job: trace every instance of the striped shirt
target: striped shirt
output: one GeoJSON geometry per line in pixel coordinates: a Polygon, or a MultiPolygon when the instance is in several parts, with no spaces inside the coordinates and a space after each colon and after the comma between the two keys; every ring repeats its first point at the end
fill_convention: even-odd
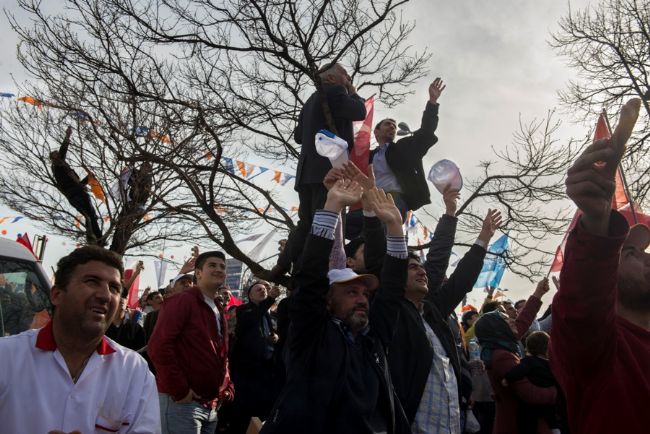
{"type": "Polygon", "coordinates": [[[426,321],[422,318],[426,333],[433,350],[433,362],[412,427],[412,434],[460,434],[460,411],[457,380],[450,360],[439,339],[426,321]]]}

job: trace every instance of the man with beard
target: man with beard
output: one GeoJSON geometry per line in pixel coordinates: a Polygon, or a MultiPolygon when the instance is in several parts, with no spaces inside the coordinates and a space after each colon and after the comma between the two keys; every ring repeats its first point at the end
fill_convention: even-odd
{"type": "Polygon", "coordinates": [[[155,381],[144,360],[134,352],[115,343],[104,335],[116,312],[120,297],[123,269],[121,256],[97,246],[87,246],[76,250],[58,262],[50,298],[54,310],[52,320],[42,329],[30,330],[15,336],[0,339],[0,354],[2,358],[2,369],[0,373],[0,431],[10,433],[112,432],[129,433],[160,433],[160,418],[155,381]]]}
{"type": "MultiPolygon", "coordinates": [[[[329,256],[333,245],[336,222],[342,209],[361,200],[361,187],[352,181],[340,179],[329,191],[324,209],[316,212],[309,237],[303,251],[303,263],[296,276],[297,290],[289,307],[291,322],[287,344],[287,380],[283,390],[262,430],[263,434],[278,433],[287,434],[300,433],[375,434],[411,433],[393,390],[386,362],[385,349],[369,326],[368,315],[370,293],[378,287],[378,279],[372,275],[358,275],[349,268],[328,270],[329,256]]],[[[401,220],[392,200],[375,206],[375,211],[379,217],[387,215],[393,219],[385,222],[388,236],[381,284],[391,291],[404,286],[406,278],[407,255],[401,220]],[[393,208],[395,212],[383,212],[384,207],[393,208]]]]}
{"type": "Polygon", "coordinates": [[[566,182],[567,194],[582,212],[582,216],[568,237],[559,290],[553,302],[553,317],[550,361],[554,372],[566,396],[571,433],[648,432],[647,419],[643,416],[650,401],[650,274],[650,255],[644,252],[650,243],[650,229],[642,224],[629,228],[624,216],[610,208],[615,188],[615,176],[640,109],[640,100],[634,98],[623,106],[619,123],[611,138],[597,141],[587,148],[569,170],[566,182]]]}

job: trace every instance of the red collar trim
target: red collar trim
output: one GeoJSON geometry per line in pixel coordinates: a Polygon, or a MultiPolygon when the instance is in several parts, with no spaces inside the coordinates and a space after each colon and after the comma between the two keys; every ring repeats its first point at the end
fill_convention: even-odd
{"type": "MultiPolygon", "coordinates": [[[[43,328],[38,331],[35,347],[45,351],[55,351],[57,347],[54,337],[52,321],[50,320],[43,328]]],[[[102,335],[102,339],[97,348],[97,353],[101,355],[106,355],[116,352],[110,345],[106,337],[102,335]]]]}

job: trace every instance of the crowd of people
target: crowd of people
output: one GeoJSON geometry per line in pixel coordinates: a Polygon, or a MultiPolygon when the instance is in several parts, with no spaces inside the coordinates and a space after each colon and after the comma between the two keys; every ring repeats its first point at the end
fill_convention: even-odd
{"type": "MultiPolygon", "coordinates": [[[[615,174],[639,110],[639,99],[625,104],[613,138],[589,145],[567,173],[567,194],[583,214],[567,239],[564,264],[551,305],[541,316],[542,298],[552,289],[548,279],[541,279],[528,298],[514,302],[495,298],[492,287],[480,308],[462,304],[480,274],[490,241],[505,221],[499,210],[489,209],[473,244],[447,276],[456,233],[459,192],[448,187],[441,196],[445,208],[426,254],[408,250],[403,221],[406,213],[431,202],[421,159],[438,140],[435,134],[444,82],[437,78],[431,85],[420,129],[396,143],[396,120],[384,118],[374,129],[379,147],[373,152],[368,174],[349,162],[334,166],[315,151],[314,137],[322,128],[337,132],[352,147],[352,121],[365,119],[365,107],[343,65],[330,63],[319,71],[322,87],[308,99],[301,113],[295,137],[302,146],[296,185],[300,198],[300,220],[273,269],[274,280],[288,282],[284,299],[279,285],[257,279],[245,290],[246,302],[238,306],[226,288],[226,256],[220,251],[197,252],[163,292],[146,290],[136,310],[127,308],[122,258],[98,245],[81,247],[59,261],[51,293],[52,319],[45,327],[0,339],[4,370],[0,371],[0,431],[10,433],[194,433],[334,434],[593,433],[649,432],[641,412],[650,402],[650,254],[650,229],[644,225],[629,226],[625,218],[611,208],[615,174]],[[360,202],[360,211],[347,211],[360,202]]],[[[79,205],[90,218],[88,233],[100,239],[88,209],[79,205]]],[[[66,150],[52,158],[62,168],[66,150]]]]}

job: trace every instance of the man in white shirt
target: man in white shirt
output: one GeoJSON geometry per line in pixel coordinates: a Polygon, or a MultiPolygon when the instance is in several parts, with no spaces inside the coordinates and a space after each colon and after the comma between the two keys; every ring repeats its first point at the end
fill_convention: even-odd
{"type": "Polygon", "coordinates": [[[0,339],[0,354],[4,355],[0,372],[0,419],[3,432],[15,434],[26,433],[77,432],[160,433],[160,416],[155,381],[142,357],[103,336],[116,312],[122,286],[123,269],[121,256],[97,246],[86,246],[76,250],[59,261],[50,297],[53,308],[53,319],[43,328],[0,339]]]}

